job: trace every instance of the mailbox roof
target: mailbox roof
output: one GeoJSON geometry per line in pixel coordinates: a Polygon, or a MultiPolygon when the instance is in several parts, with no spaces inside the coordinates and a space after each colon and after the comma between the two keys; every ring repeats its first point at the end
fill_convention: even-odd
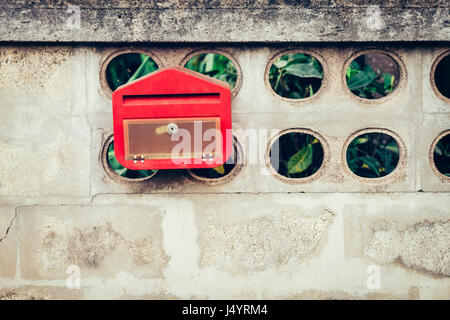
{"type": "Polygon", "coordinates": [[[166,94],[205,92],[220,91],[224,89],[230,90],[230,85],[227,83],[179,66],[169,66],[157,70],[149,74],[134,81],[121,86],[114,91],[114,94],[118,94],[155,93],[168,93],[166,94]]]}

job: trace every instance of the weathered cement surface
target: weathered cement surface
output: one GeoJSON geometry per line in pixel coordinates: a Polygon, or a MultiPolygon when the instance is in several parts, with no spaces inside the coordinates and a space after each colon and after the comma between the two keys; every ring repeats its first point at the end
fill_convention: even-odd
{"type": "Polygon", "coordinates": [[[450,291],[448,241],[449,202],[447,194],[412,193],[395,195],[377,194],[307,194],[223,195],[214,200],[201,195],[104,195],[95,197],[91,205],[81,206],[30,206],[18,209],[18,228],[13,229],[7,237],[18,237],[21,243],[17,259],[12,255],[2,255],[1,264],[16,264],[17,268],[13,275],[0,277],[1,292],[7,298],[24,295],[40,298],[120,298],[128,297],[157,298],[345,298],[353,299],[394,298],[433,298],[448,299],[450,291]],[[65,269],[75,262],[81,269],[81,289],[67,290],[65,269]],[[366,286],[367,268],[374,265],[380,267],[381,289],[370,289],[366,286]],[[394,225],[401,238],[383,238],[379,233],[381,224],[394,225]],[[399,247],[402,259],[398,262],[390,252],[399,247]],[[425,224],[432,225],[435,230],[422,230],[425,224]],[[217,205],[219,200],[228,205],[217,205]]]}
{"type": "Polygon", "coordinates": [[[389,263],[398,260],[407,267],[426,271],[443,276],[450,276],[450,221],[443,222],[422,222],[412,226],[403,231],[396,230],[395,225],[385,226],[381,225],[375,227],[365,249],[365,254],[380,263],[389,263]]]}
{"type": "Polygon", "coordinates": [[[156,278],[161,277],[162,269],[167,263],[167,257],[162,249],[161,218],[161,213],[158,207],[135,207],[125,215],[128,207],[115,205],[110,207],[102,207],[98,208],[94,206],[75,207],[27,207],[18,209],[20,229],[24,236],[20,244],[21,260],[21,274],[26,279],[63,279],[67,277],[66,270],[68,265],[77,265],[86,269],[85,276],[96,276],[100,270],[102,276],[109,277],[115,276],[123,270],[135,270],[131,273],[138,278],[156,278]],[[141,222],[130,229],[129,220],[141,222]],[[89,215],[89,220],[85,219],[85,215],[89,215]]]}
{"type": "Polygon", "coordinates": [[[450,49],[449,45],[340,45],[292,46],[286,45],[180,46],[142,46],[163,66],[179,64],[195,49],[223,50],[235,58],[242,72],[242,87],[232,101],[234,133],[243,147],[245,162],[239,174],[227,183],[215,186],[190,180],[185,172],[160,172],[148,182],[130,184],[111,179],[105,172],[100,160],[102,143],[112,132],[111,96],[101,85],[100,66],[110,54],[123,47],[56,45],[7,45],[0,47],[0,91],[1,95],[0,158],[0,299],[142,298],[147,299],[203,298],[370,299],[450,299],[450,221],[449,182],[433,173],[428,155],[433,140],[443,131],[450,129],[450,103],[437,97],[431,87],[429,73],[435,58],[450,49]],[[268,173],[264,162],[254,163],[254,157],[264,159],[271,132],[261,139],[258,148],[246,137],[246,129],[270,129],[306,128],[321,134],[329,151],[322,174],[308,183],[287,183],[268,173]],[[345,170],[342,154],[345,142],[353,133],[364,128],[384,128],[398,135],[405,149],[405,156],[395,174],[384,181],[367,182],[357,179],[345,170]],[[346,91],[342,79],[345,63],[356,51],[370,48],[387,50],[399,58],[404,68],[399,89],[390,97],[376,104],[363,102],[346,91]],[[266,66],[273,56],[286,49],[311,51],[321,59],[325,73],[323,88],[314,99],[302,102],[285,101],[273,95],[264,80],[266,66]],[[67,267],[77,265],[81,273],[81,289],[67,289],[67,267]],[[381,280],[379,289],[367,287],[370,266],[379,266],[381,280]]]}
{"type": "Polygon", "coordinates": [[[263,42],[382,41],[447,41],[450,30],[449,2],[445,0],[416,0],[412,1],[394,0],[388,1],[354,0],[350,1],[338,0],[243,0],[198,1],[188,0],[154,1],[150,0],[125,1],[121,0],[104,1],[75,0],[68,2],[45,0],[28,1],[24,0],[3,0],[0,7],[0,40],[7,41],[128,42],[263,42]],[[74,5],[80,9],[80,28],[68,27],[68,21],[74,14],[69,7],[74,5]],[[379,12],[369,8],[372,5],[379,5],[379,12]]]}
{"type": "Polygon", "coordinates": [[[16,235],[17,223],[15,225],[14,223],[16,219],[16,215],[14,207],[9,207],[1,207],[0,212],[0,277],[14,277],[15,272],[16,268],[17,252],[17,239],[16,235]]]}

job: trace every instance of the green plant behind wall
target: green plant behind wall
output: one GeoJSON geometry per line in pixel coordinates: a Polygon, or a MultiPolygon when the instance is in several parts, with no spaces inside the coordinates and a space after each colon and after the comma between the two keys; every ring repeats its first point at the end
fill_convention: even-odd
{"type": "Polygon", "coordinates": [[[157,63],[147,55],[140,53],[127,53],[118,56],[111,60],[106,69],[106,75],[107,81],[112,91],[116,90],[120,86],[144,76],[158,69],[157,63]]]}
{"type": "Polygon", "coordinates": [[[198,72],[211,77],[225,82],[229,84],[233,89],[235,85],[237,80],[237,75],[236,68],[231,60],[225,56],[220,54],[212,53],[204,53],[195,56],[192,58],[185,64],[185,68],[198,72]]]}
{"type": "Polygon", "coordinates": [[[294,54],[288,54],[284,55],[275,61],[270,68],[269,75],[269,81],[274,91],[279,95],[286,98],[295,99],[300,99],[309,97],[315,94],[319,89],[321,85],[323,77],[323,69],[317,59],[309,55],[299,53],[294,54]]]}
{"type": "Polygon", "coordinates": [[[351,171],[359,176],[369,178],[376,178],[385,176],[392,172],[397,166],[399,159],[399,148],[397,143],[394,138],[386,134],[380,133],[367,133],[357,137],[351,141],[346,153],[347,163],[351,171]]]}
{"type": "MultiPolygon", "coordinates": [[[[135,80],[148,74],[158,69],[158,67],[154,61],[147,55],[139,53],[126,53],[116,57],[111,61],[107,67],[106,74],[107,81],[112,90],[116,90],[120,86],[135,80]]],[[[117,161],[114,151],[114,141],[108,146],[108,162],[111,168],[119,175],[128,178],[144,178],[153,174],[156,170],[131,170],[124,167],[117,161]]]]}
{"type": "Polygon", "coordinates": [[[388,73],[384,73],[380,70],[375,71],[369,64],[361,65],[355,60],[350,63],[346,73],[346,79],[348,88],[356,95],[362,98],[371,99],[375,99],[386,96],[394,90],[395,86],[395,75],[388,73]]]}

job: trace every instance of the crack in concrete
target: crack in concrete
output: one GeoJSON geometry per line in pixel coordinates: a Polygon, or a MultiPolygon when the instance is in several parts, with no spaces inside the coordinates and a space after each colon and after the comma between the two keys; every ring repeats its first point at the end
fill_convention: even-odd
{"type": "Polygon", "coordinates": [[[0,237],[0,242],[1,242],[6,239],[13,224],[18,214],[16,209],[15,212],[14,216],[10,222],[9,225],[6,230],[5,234],[1,239],[0,237]]]}

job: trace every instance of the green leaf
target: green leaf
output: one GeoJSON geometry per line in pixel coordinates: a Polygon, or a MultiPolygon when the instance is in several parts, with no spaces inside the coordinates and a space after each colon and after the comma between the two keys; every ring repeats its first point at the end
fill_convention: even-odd
{"type": "Polygon", "coordinates": [[[131,82],[147,74],[149,72],[147,72],[149,68],[147,65],[149,62],[150,57],[146,55],[138,69],[135,72],[128,80],[128,82],[131,82]]]}
{"type": "Polygon", "coordinates": [[[358,93],[357,95],[363,98],[368,98],[367,94],[363,91],[365,90],[357,89],[358,93]]]}
{"type": "Polygon", "coordinates": [[[128,170],[128,169],[123,167],[120,169],[116,169],[115,172],[121,176],[125,176],[128,170]]]}
{"type": "Polygon", "coordinates": [[[370,169],[378,176],[380,176],[380,172],[379,171],[380,165],[376,159],[372,157],[366,156],[362,156],[364,157],[360,157],[360,160],[370,169]]]}
{"type": "Polygon", "coordinates": [[[308,62],[310,63],[298,63],[287,66],[284,70],[289,74],[303,78],[317,78],[322,79],[322,74],[317,70],[312,62],[308,62]]]}
{"type": "Polygon", "coordinates": [[[363,71],[365,71],[367,73],[373,73],[377,74],[376,73],[371,66],[372,65],[367,64],[363,67],[363,71]]]}
{"type": "Polygon", "coordinates": [[[351,67],[348,67],[346,73],[346,78],[349,79],[352,75],[352,71],[353,71],[351,67]]]}
{"type": "MultiPolygon", "coordinates": [[[[234,88],[237,78],[237,74],[236,69],[234,65],[231,60],[224,56],[219,54],[211,53],[206,54],[200,54],[192,58],[185,64],[185,68],[195,71],[220,80],[226,82],[230,84],[231,88],[234,88]]],[[[272,68],[276,69],[275,67],[272,68]]]]}
{"type": "Polygon", "coordinates": [[[393,83],[395,76],[388,73],[383,73],[383,75],[384,89],[390,91],[392,90],[393,83]]]}
{"type": "Polygon", "coordinates": [[[205,63],[204,72],[210,72],[214,70],[215,70],[215,55],[213,54],[206,54],[205,59],[205,63]]]}
{"type": "Polygon", "coordinates": [[[438,142],[436,146],[435,151],[435,153],[438,148],[441,153],[440,155],[442,155],[446,157],[450,157],[450,144],[448,143],[444,143],[442,140],[438,142]]]}
{"type": "Polygon", "coordinates": [[[356,60],[354,60],[350,63],[349,68],[349,69],[356,70],[356,71],[360,71],[361,69],[360,65],[359,64],[356,60]]]}
{"type": "Polygon", "coordinates": [[[225,174],[225,170],[223,165],[222,165],[218,167],[214,167],[213,170],[214,170],[218,173],[222,175],[225,174]]]}
{"type": "Polygon", "coordinates": [[[308,90],[309,88],[310,96],[309,94],[310,97],[314,95],[314,94],[313,90],[312,85],[309,85],[308,90]]]}
{"type": "Polygon", "coordinates": [[[359,71],[356,73],[348,79],[347,80],[348,89],[353,90],[364,87],[370,84],[375,80],[377,76],[374,72],[359,71]]]}
{"type": "Polygon", "coordinates": [[[118,76],[115,63],[107,69],[107,76],[108,82],[110,86],[113,91],[120,85],[120,81],[118,78],[118,76]]]}
{"type": "Polygon", "coordinates": [[[307,144],[309,145],[305,146],[299,151],[295,154],[289,159],[287,167],[288,169],[288,173],[293,174],[300,173],[304,171],[311,165],[312,161],[313,152],[313,148],[311,144],[307,144]]]}
{"type": "Polygon", "coordinates": [[[359,167],[359,164],[360,160],[357,156],[356,151],[355,149],[352,149],[353,153],[352,151],[351,154],[347,154],[347,160],[349,167],[352,172],[356,172],[359,167]],[[353,160],[350,160],[351,159],[353,160]]]}
{"type": "Polygon", "coordinates": [[[362,72],[358,70],[353,70],[349,68],[347,74],[347,79],[350,78],[359,72],[362,72]]]}
{"type": "Polygon", "coordinates": [[[439,144],[437,145],[436,146],[434,152],[439,155],[442,156],[443,154],[443,153],[440,147],[439,148],[439,144]]]}
{"type": "Polygon", "coordinates": [[[383,148],[384,148],[394,153],[398,154],[399,152],[398,146],[396,142],[392,141],[390,142],[385,146],[381,145],[379,146],[383,148]]]}
{"type": "Polygon", "coordinates": [[[359,137],[357,138],[352,141],[352,145],[356,145],[366,143],[368,142],[368,138],[366,137],[359,137]]]}
{"type": "MultiPolygon", "coordinates": [[[[392,170],[395,169],[396,162],[394,165],[393,162],[393,153],[387,149],[385,148],[377,148],[375,154],[380,161],[380,164],[389,172],[394,171],[392,170]]],[[[397,159],[397,155],[395,158],[397,159]]]]}
{"type": "Polygon", "coordinates": [[[288,61],[295,61],[306,62],[310,61],[314,59],[312,56],[305,54],[301,53],[297,53],[295,54],[288,54],[284,56],[288,61]]]}
{"type": "Polygon", "coordinates": [[[305,57],[297,58],[288,61],[288,63],[286,65],[286,67],[294,64],[305,64],[310,63],[312,64],[314,60],[313,59],[312,57],[307,58],[309,57],[303,56],[305,57]]]}
{"type": "Polygon", "coordinates": [[[284,60],[279,60],[281,59],[277,60],[276,63],[275,61],[273,65],[277,68],[279,69],[285,67],[288,63],[288,61],[284,60]]]}

